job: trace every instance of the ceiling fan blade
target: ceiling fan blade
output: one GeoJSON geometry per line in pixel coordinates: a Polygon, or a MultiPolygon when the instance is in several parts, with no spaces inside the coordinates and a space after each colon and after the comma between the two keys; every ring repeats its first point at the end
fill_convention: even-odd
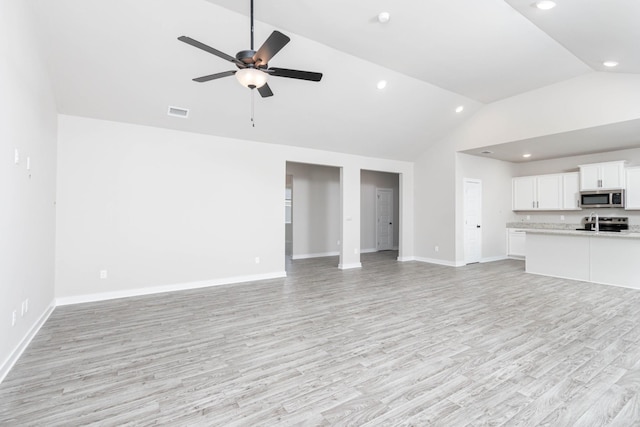
{"type": "Polygon", "coordinates": [[[273,96],[273,93],[268,85],[268,84],[265,83],[264,85],[257,89],[261,96],[261,97],[265,98],[268,97],[273,96]]]}
{"type": "Polygon", "coordinates": [[[236,70],[232,70],[228,71],[222,72],[195,78],[194,77],[193,81],[201,83],[217,79],[234,75],[236,72],[236,70]]]}
{"type": "Polygon", "coordinates": [[[247,65],[233,57],[218,50],[198,41],[186,36],[181,36],[177,39],[188,44],[212,54],[230,62],[232,62],[244,68],[247,65]]]}
{"type": "Polygon", "coordinates": [[[279,77],[283,77],[319,82],[324,74],[321,73],[313,72],[296,70],[279,68],[268,68],[267,72],[271,75],[279,77]]]}
{"type": "Polygon", "coordinates": [[[272,57],[276,54],[290,41],[289,37],[278,31],[273,31],[272,33],[264,43],[253,56],[254,64],[257,66],[266,65],[272,57]]]}

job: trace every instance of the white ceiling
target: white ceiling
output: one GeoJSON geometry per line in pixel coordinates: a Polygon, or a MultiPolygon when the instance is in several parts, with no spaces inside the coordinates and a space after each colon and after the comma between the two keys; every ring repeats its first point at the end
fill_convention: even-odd
{"type": "Polygon", "coordinates": [[[256,49],[275,28],[290,36],[292,41],[270,62],[270,66],[323,72],[325,77],[318,83],[273,77],[268,82],[276,96],[264,99],[239,85],[233,77],[204,83],[191,82],[191,78],[235,68],[232,64],[176,40],[184,34],[232,55],[249,47],[249,0],[32,0],[60,113],[267,142],[411,161],[429,144],[443,137],[485,104],[594,71],[602,71],[602,60],[617,59],[621,65],[613,72],[640,73],[640,51],[634,44],[639,38],[640,2],[633,0],[560,0],[552,15],[531,7],[532,0],[349,0],[255,0],[255,29],[256,49]],[[166,116],[168,105],[190,108],[188,120],[166,116]],[[391,20],[383,26],[375,18],[382,10],[390,12],[391,20]],[[386,90],[375,89],[380,78],[389,81],[386,90]],[[466,107],[459,115],[453,111],[459,104],[466,107]],[[250,121],[253,101],[256,127],[250,121]]]}

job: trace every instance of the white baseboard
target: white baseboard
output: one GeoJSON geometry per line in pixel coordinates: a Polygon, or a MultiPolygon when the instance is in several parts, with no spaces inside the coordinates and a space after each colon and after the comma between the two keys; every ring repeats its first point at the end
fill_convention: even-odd
{"type": "Polygon", "coordinates": [[[361,268],[362,266],[360,262],[356,263],[346,264],[340,264],[339,263],[338,268],[342,270],[352,269],[361,268]]]}
{"type": "Polygon", "coordinates": [[[397,261],[401,262],[416,261],[416,257],[412,256],[406,256],[404,257],[397,257],[397,261]]]}
{"type": "Polygon", "coordinates": [[[244,276],[239,276],[221,279],[209,280],[159,286],[118,291],[62,297],[56,299],[56,306],[61,306],[75,304],[108,300],[129,297],[193,289],[232,284],[280,278],[286,277],[286,271],[244,276]]]}
{"type": "Polygon", "coordinates": [[[375,248],[369,248],[365,249],[361,249],[360,251],[361,255],[363,253],[373,253],[379,251],[375,248]]]}
{"type": "Polygon", "coordinates": [[[499,261],[508,259],[509,258],[505,255],[501,255],[499,256],[498,256],[482,258],[480,262],[483,263],[499,261]]]}
{"type": "Polygon", "coordinates": [[[338,256],[341,254],[338,252],[325,252],[325,253],[303,254],[296,255],[292,255],[292,260],[306,259],[313,258],[325,257],[334,256],[338,256]]]}
{"type": "Polygon", "coordinates": [[[425,258],[421,257],[415,257],[416,261],[435,264],[452,267],[460,267],[465,265],[464,262],[456,262],[438,259],[425,258]]]}
{"type": "Polygon", "coordinates": [[[52,301],[28,332],[22,340],[0,367],[0,384],[5,379],[9,372],[41,328],[55,309],[55,301],[52,301]]]}

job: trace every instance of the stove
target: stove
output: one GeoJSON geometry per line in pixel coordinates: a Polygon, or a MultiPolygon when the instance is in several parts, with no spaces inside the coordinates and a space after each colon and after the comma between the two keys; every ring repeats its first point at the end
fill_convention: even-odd
{"type": "MultiPolygon", "coordinates": [[[[601,217],[598,219],[599,227],[599,231],[618,232],[630,229],[629,228],[628,221],[628,217],[601,217]]],[[[584,223],[584,228],[580,228],[576,230],[589,231],[595,231],[596,226],[596,222],[595,218],[585,217],[583,221],[584,223]]]]}

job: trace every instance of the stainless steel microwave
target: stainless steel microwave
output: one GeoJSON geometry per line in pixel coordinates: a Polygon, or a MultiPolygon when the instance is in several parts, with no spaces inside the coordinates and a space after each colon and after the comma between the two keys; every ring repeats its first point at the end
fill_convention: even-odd
{"type": "Polygon", "coordinates": [[[608,190],[584,191],[580,191],[580,207],[585,208],[624,208],[624,190],[620,189],[608,190]]]}

